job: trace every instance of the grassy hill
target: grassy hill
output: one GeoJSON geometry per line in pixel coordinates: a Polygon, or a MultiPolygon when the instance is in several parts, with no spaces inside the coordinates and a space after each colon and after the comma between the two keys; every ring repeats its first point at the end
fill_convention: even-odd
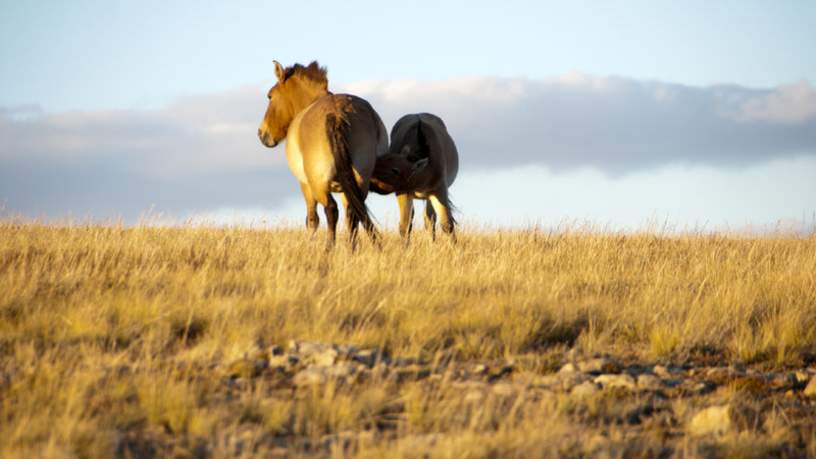
{"type": "Polygon", "coordinates": [[[666,235],[647,233],[626,235],[588,231],[462,231],[455,246],[443,238],[435,243],[420,230],[408,246],[389,233],[381,252],[365,242],[355,254],[344,241],[331,253],[323,251],[323,231],[313,238],[304,230],[74,226],[43,226],[0,222],[0,457],[165,457],[268,457],[272,455],[321,455],[471,457],[646,456],[816,455],[816,383],[810,384],[816,375],[816,237],[737,238],[714,234],[666,235]],[[718,429],[703,426],[711,416],[718,429]]]}

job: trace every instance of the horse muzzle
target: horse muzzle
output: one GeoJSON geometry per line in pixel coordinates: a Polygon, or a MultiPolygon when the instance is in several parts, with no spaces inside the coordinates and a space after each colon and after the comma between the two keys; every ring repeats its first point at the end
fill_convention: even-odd
{"type": "Polygon", "coordinates": [[[262,144],[266,146],[267,147],[272,148],[276,146],[279,142],[277,140],[271,139],[268,133],[264,132],[259,129],[258,132],[258,136],[262,144]]]}

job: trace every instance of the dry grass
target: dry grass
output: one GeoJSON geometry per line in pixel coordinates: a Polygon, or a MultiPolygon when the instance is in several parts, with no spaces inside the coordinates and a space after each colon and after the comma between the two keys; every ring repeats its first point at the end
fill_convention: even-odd
{"type": "MultiPolygon", "coordinates": [[[[339,454],[451,457],[625,455],[742,455],[741,451],[774,453],[786,440],[773,432],[725,439],[713,445],[684,441],[674,447],[665,442],[676,432],[678,420],[657,417],[639,429],[634,443],[627,428],[612,422],[628,404],[607,393],[579,402],[561,393],[536,398],[524,393],[493,394],[477,399],[437,381],[390,385],[371,380],[352,387],[328,385],[296,396],[279,393],[273,380],[257,380],[233,388],[219,370],[254,350],[296,339],[377,347],[394,356],[415,356],[432,360],[443,352],[457,362],[513,361],[527,372],[544,374],[560,366],[568,348],[583,353],[604,352],[639,362],[740,362],[776,369],[811,365],[816,353],[816,238],[767,237],[754,239],[711,235],[607,234],[590,231],[463,231],[456,246],[418,234],[408,248],[390,233],[381,252],[365,244],[353,255],[345,242],[326,255],[321,232],[315,240],[304,231],[195,228],[54,227],[4,222],[0,230],[0,456],[86,457],[135,456],[264,456],[275,451],[339,454]],[[351,449],[315,449],[315,441],[346,432],[369,432],[354,436],[351,449]]],[[[816,431],[808,431],[805,448],[816,452],[816,431]]]]}

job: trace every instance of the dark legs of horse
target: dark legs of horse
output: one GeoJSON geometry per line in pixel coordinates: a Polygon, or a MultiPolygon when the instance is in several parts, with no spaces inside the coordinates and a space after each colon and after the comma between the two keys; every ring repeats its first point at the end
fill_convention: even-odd
{"type": "Polygon", "coordinates": [[[425,206],[425,216],[424,214],[425,229],[430,232],[432,240],[435,240],[435,234],[436,214],[430,201],[426,199],[425,206]]]}
{"type": "Polygon", "coordinates": [[[327,220],[328,230],[327,250],[331,250],[335,244],[336,238],[336,230],[339,214],[337,204],[333,197],[329,194],[327,204],[324,208],[325,214],[327,220]]]}
{"type": "Polygon", "coordinates": [[[396,194],[400,212],[400,218],[399,231],[402,238],[407,242],[410,238],[414,213],[413,210],[413,199],[411,195],[406,193],[401,194],[396,194]]]}
{"type": "Polygon", "coordinates": [[[319,225],[319,217],[317,211],[317,202],[314,198],[308,185],[300,183],[300,185],[306,204],[306,209],[307,213],[306,220],[306,227],[312,234],[316,231],[319,225]]]}

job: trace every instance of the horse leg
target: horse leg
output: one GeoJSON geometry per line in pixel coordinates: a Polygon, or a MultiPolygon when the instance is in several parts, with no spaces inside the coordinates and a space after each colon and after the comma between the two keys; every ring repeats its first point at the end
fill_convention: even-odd
{"type": "Polygon", "coordinates": [[[327,220],[328,230],[327,250],[331,250],[335,244],[336,238],[336,228],[339,215],[338,207],[336,202],[329,192],[327,195],[326,204],[324,207],[325,215],[327,220]]]}
{"type": "Polygon", "coordinates": [[[306,227],[313,235],[319,225],[319,217],[317,211],[317,202],[314,197],[308,184],[302,183],[301,182],[300,187],[306,203],[306,209],[307,213],[306,220],[306,227]]]}
{"type": "Polygon", "coordinates": [[[358,232],[359,220],[354,214],[349,205],[345,194],[341,194],[341,199],[345,210],[345,214],[346,224],[349,235],[349,240],[352,250],[355,251],[357,246],[357,238],[358,232]]]}
{"type": "Polygon", "coordinates": [[[412,230],[412,223],[414,214],[413,211],[413,199],[411,194],[406,193],[397,194],[397,199],[400,211],[400,222],[399,231],[402,238],[407,242],[410,238],[410,234],[412,230]]]}
{"type": "Polygon", "coordinates": [[[447,196],[447,189],[444,193],[431,194],[428,198],[440,220],[440,225],[443,232],[450,235],[453,241],[455,241],[454,226],[454,222],[450,213],[450,207],[447,196]]]}
{"type": "Polygon", "coordinates": [[[425,205],[425,216],[424,214],[425,229],[429,231],[433,240],[435,240],[435,234],[436,214],[430,201],[431,200],[426,200],[425,205]]]}

